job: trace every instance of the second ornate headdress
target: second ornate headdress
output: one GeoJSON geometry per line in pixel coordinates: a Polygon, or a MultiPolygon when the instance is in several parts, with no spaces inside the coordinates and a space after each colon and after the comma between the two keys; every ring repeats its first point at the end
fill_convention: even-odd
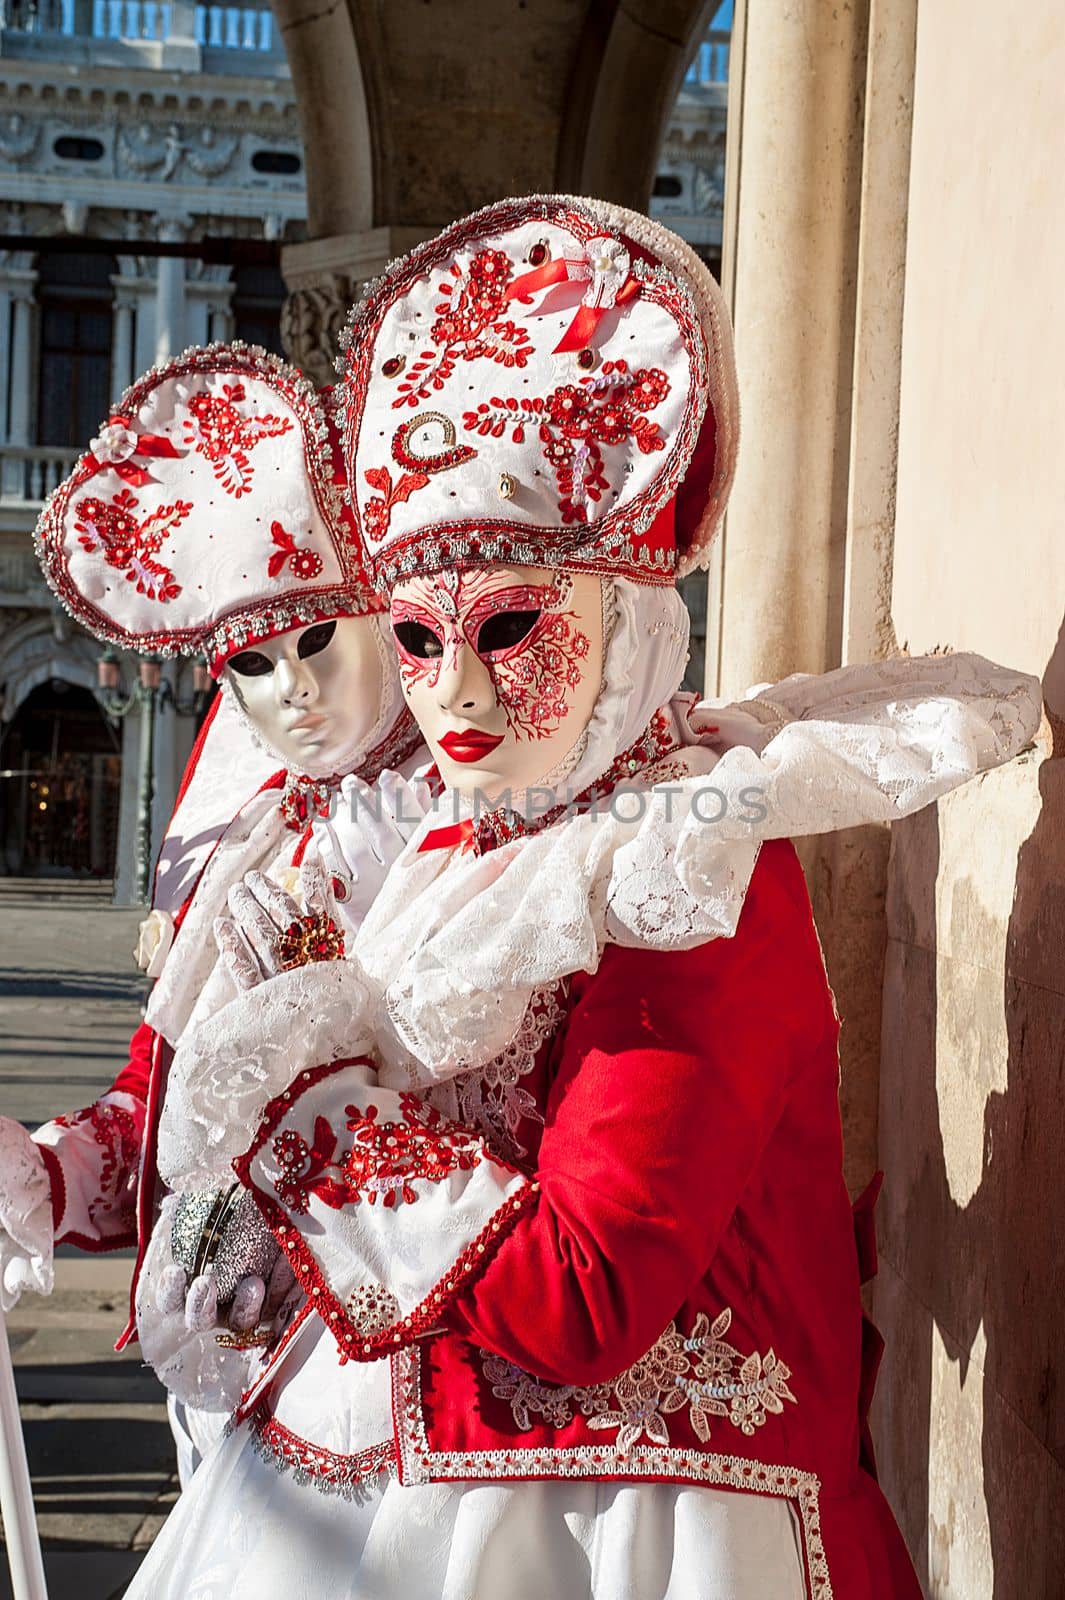
{"type": "Polygon", "coordinates": [[[235,343],[189,350],[138,379],[42,512],[36,531],[37,553],[48,581],[65,607],[91,632],[106,642],[167,655],[204,653],[215,673],[232,653],[304,623],[379,610],[345,498],[339,443],[326,401],[296,369],[261,349],[235,343]]]}

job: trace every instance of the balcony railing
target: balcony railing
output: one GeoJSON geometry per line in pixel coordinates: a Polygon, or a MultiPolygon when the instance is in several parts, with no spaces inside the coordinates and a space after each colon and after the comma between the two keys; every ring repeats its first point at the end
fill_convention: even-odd
{"type": "Polygon", "coordinates": [[[62,447],[23,447],[7,444],[0,447],[0,503],[40,504],[70,472],[79,455],[78,450],[62,447]]]}
{"type": "MultiPolygon", "coordinates": [[[[175,37],[173,7],[164,0],[0,0],[0,27],[11,31],[45,36],[114,41],[144,41],[164,43],[175,37]]],[[[199,4],[182,9],[194,11],[192,36],[204,48],[267,53],[277,53],[270,8],[199,4]]]]}
{"type": "Polygon", "coordinates": [[[722,30],[710,30],[697,49],[684,81],[685,88],[706,88],[727,84],[730,46],[730,32],[722,30]]]}

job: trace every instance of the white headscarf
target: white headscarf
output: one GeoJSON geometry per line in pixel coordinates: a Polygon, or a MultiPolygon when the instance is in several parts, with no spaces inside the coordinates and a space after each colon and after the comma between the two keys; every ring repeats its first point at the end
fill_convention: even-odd
{"type": "Polygon", "coordinates": [[[688,657],[690,634],[690,618],[679,592],[671,586],[638,585],[624,578],[608,582],[612,597],[613,620],[604,657],[602,688],[585,732],[579,742],[579,759],[565,775],[567,788],[578,794],[609,768],[617,756],[632,745],[646,729],[654,713],[673,699],[682,681],[688,657]]]}

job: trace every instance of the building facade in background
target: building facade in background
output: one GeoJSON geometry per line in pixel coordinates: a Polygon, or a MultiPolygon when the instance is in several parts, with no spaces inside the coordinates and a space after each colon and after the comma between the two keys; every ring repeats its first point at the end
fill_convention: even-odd
{"type": "MultiPolygon", "coordinates": [[[[289,74],[270,11],[144,0],[45,0],[31,6],[6,3],[0,29],[0,872],[116,875],[119,897],[129,899],[136,816],[139,712],[120,723],[103,715],[94,696],[100,647],[65,616],[42,583],[29,537],[45,496],[62,479],[134,376],[187,345],[237,337],[279,350],[279,317],[284,291],[277,263],[281,244],[302,237],[305,200],[302,153],[289,74]]],[[[193,718],[162,711],[156,725],[156,828],[165,823],[194,733],[193,718]]],[[[190,698],[189,670],[169,663],[165,670],[182,702],[190,698]]]]}
{"type": "MultiPolygon", "coordinates": [[[[6,0],[0,28],[0,875],[77,874],[116,878],[116,898],[130,900],[138,794],[139,710],[120,722],[104,715],[94,695],[100,647],[66,616],[41,581],[29,538],[44,498],[64,476],[130,382],[155,362],[191,344],[236,337],[280,351],[281,247],[304,237],[306,209],[303,157],[291,78],[271,10],[148,0],[43,0],[27,6],[6,0]]],[[[696,52],[668,124],[650,209],[686,237],[716,271],[720,265],[729,2],[696,52]]],[[[195,730],[194,719],[169,708],[159,712],[156,728],[155,840],[167,819],[195,730]]],[[[693,683],[702,679],[705,584],[691,592],[696,637],[693,683]]],[[[170,662],[163,669],[180,703],[191,701],[190,667],[170,662]]],[[[124,681],[134,682],[135,662],[125,660],[124,681]]]]}
{"type": "Polygon", "coordinates": [[[716,13],[708,33],[699,44],[669,118],[661,149],[649,207],[651,214],[681,235],[720,278],[721,266],[729,53],[733,4],[727,0],[716,13]]]}

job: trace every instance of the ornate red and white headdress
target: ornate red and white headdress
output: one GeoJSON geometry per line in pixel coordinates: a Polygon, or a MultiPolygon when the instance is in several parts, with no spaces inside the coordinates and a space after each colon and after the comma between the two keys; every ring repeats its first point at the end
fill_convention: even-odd
{"type": "Polygon", "coordinates": [[[375,580],[385,587],[414,572],[480,561],[565,566],[664,585],[705,563],[734,472],[739,420],[731,332],[723,298],[709,271],[681,239],[649,218],[605,202],[561,196],[535,196],[501,202],[460,221],[391,266],[356,308],[345,332],[344,437],[352,506],[375,580]]]}
{"type": "Polygon", "coordinates": [[[47,580],[62,603],[90,632],[109,643],[165,655],[204,653],[216,674],[230,654],[303,623],[379,610],[345,500],[339,442],[323,397],[296,369],[261,349],[236,343],[193,349],[150,371],[131,387],[77,466],[50,498],[37,524],[36,549],[47,580]]]}

